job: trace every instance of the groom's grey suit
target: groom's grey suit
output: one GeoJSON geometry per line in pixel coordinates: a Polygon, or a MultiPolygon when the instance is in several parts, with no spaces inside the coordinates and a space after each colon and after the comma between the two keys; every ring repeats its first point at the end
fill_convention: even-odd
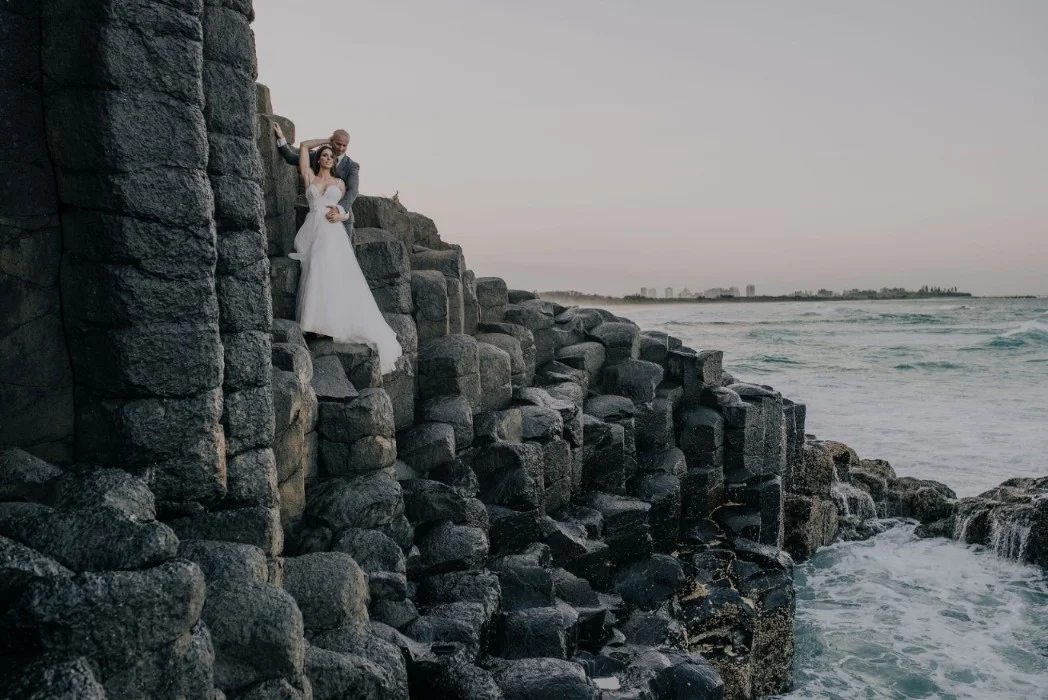
{"type": "MultiPolygon", "coordinates": [[[[348,217],[343,224],[352,242],[354,221],[352,205],[359,192],[359,164],[352,160],[345,153],[338,161],[334,169],[334,175],[344,181],[346,187],[345,194],[337,204],[348,217]]],[[[281,155],[287,163],[297,167],[299,163],[299,151],[285,142],[277,147],[281,155]]],[[[315,164],[316,150],[310,153],[311,166],[315,164]]]]}

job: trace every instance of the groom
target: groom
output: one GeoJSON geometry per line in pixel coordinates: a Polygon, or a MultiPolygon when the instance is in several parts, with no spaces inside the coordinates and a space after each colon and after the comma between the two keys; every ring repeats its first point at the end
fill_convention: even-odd
{"type": "MultiPolygon", "coordinates": [[[[348,157],[346,153],[350,139],[348,132],[342,129],[337,129],[331,134],[330,141],[336,161],[333,171],[334,175],[343,180],[346,186],[345,193],[337,206],[329,206],[326,217],[329,222],[342,222],[352,243],[353,231],[354,220],[352,210],[352,205],[359,192],[359,164],[348,157]]],[[[277,137],[278,150],[287,163],[297,167],[299,163],[299,152],[288,144],[279,125],[273,122],[274,130],[277,137]]],[[[311,166],[315,155],[315,150],[311,156],[311,166]]]]}

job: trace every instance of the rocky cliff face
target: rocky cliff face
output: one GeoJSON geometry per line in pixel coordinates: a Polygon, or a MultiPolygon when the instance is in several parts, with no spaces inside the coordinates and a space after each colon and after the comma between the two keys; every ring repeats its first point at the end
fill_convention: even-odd
{"type": "Polygon", "coordinates": [[[565,308],[469,270],[461,248],[443,241],[432,221],[388,199],[361,196],[355,204],[356,252],[375,297],[405,351],[395,370],[383,375],[372,346],[305,339],[293,320],[299,264],[288,257],[303,206],[295,172],[278,158],[267,122],[280,120],[266,87],[256,84],[250,0],[156,2],[29,0],[0,9],[15,31],[0,53],[15,70],[0,77],[5,123],[16,136],[4,166],[12,194],[0,204],[0,477],[0,690],[6,697],[155,698],[753,698],[789,688],[793,650],[793,562],[875,515],[916,516],[929,523],[956,517],[952,492],[896,478],[889,466],[805,437],[805,408],[768,387],[739,382],[723,370],[720,350],[695,349],[601,309],[565,308]]]}
{"type": "Polygon", "coordinates": [[[68,460],[72,457],[73,427],[73,390],[69,356],[62,328],[59,276],[62,243],[54,176],[45,138],[41,63],[41,23],[39,1],[5,3],[0,9],[0,23],[4,28],[0,59],[4,69],[0,75],[0,123],[6,136],[0,149],[0,314],[0,444],[17,444],[45,459],[68,460]]]}

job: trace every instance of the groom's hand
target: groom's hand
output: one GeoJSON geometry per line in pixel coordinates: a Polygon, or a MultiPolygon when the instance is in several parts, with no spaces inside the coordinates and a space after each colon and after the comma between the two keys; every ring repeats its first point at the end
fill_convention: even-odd
{"type": "Polygon", "coordinates": [[[334,223],[342,222],[344,220],[337,206],[329,205],[328,210],[326,217],[327,221],[334,223]]]}

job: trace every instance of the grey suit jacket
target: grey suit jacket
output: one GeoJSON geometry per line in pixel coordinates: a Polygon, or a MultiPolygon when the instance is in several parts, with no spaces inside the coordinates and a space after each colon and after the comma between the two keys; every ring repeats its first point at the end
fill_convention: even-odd
{"type": "MultiPolygon", "coordinates": [[[[347,190],[338,205],[350,216],[344,223],[348,234],[352,234],[354,221],[352,205],[359,192],[359,164],[351,159],[346,155],[336,166],[334,175],[344,181],[347,190]]],[[[297,167],[299,163],[299,150],[288,144],[279,147],[280,152],[285,161],[289,164],[297,167]]],[[[315,150],[310,155],[312,165],[315,158],[315,150]]]]}

